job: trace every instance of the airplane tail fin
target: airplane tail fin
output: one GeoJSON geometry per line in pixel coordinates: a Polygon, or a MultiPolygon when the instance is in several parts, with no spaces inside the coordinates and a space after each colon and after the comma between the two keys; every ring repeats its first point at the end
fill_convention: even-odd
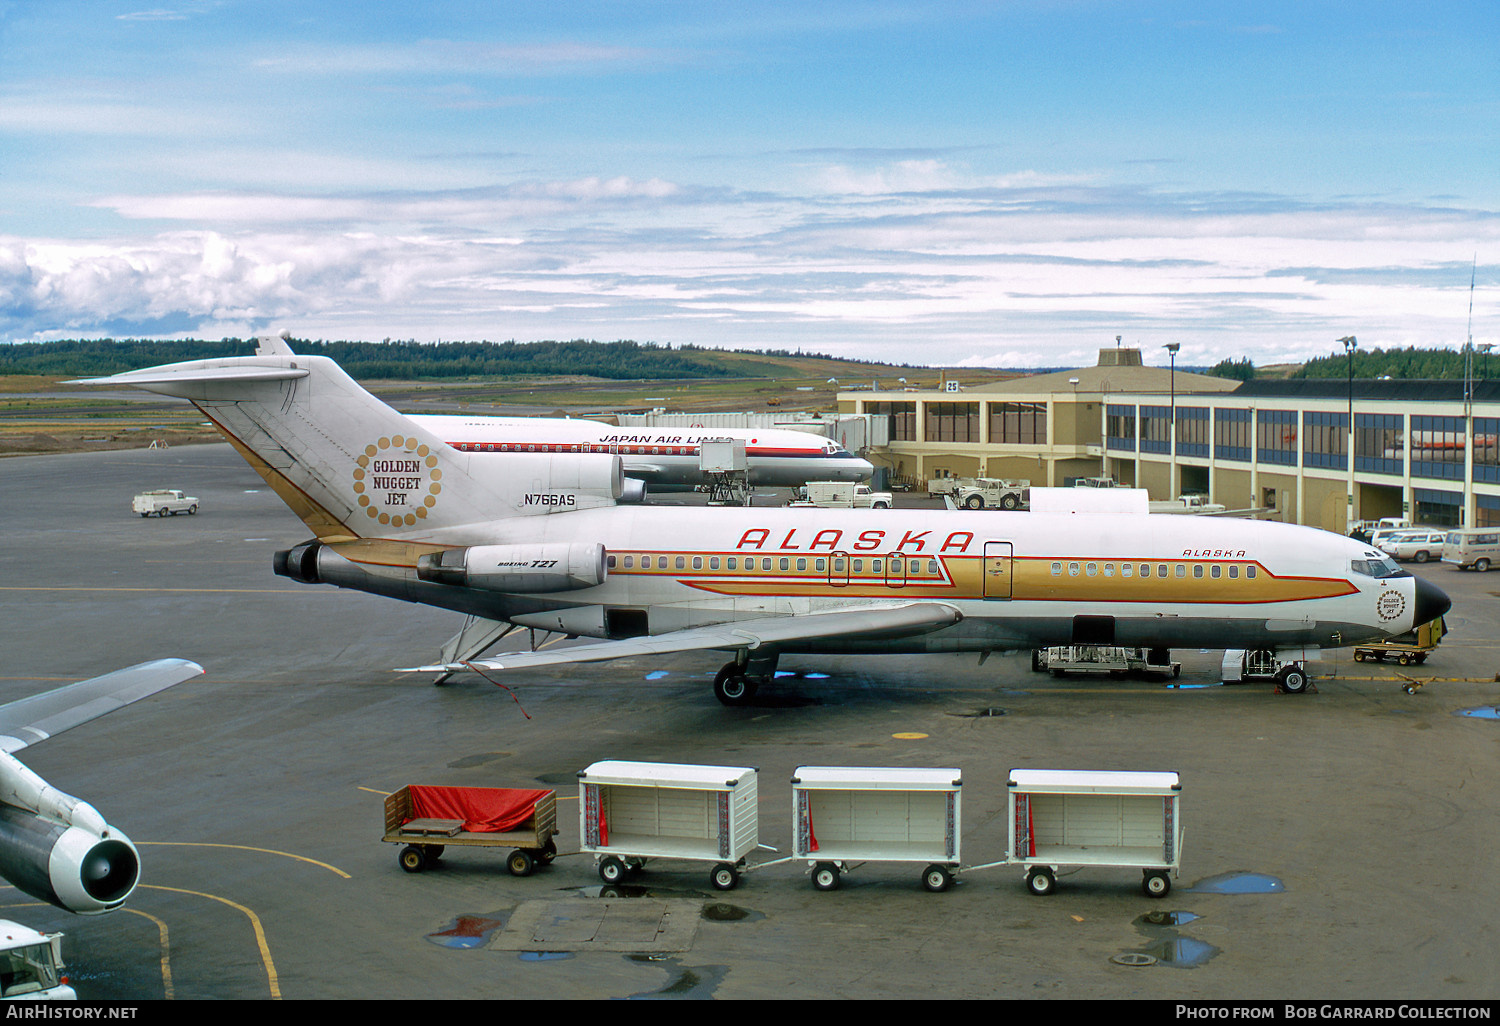
{"type": "Polygon", "coordinates": [[[127,385],[192,401],[315,534],[327,542],[431,533],[506,517],[614,504],[623,484],[618,458],[600,454],[561,462],[545,456],[516,454],[502,464],[498,455],[462,453],[366,391],[328,357],[295,355],[282,339],[260,339],[257,355],[171,364],[76,382],[97,385],[127,385]]]}

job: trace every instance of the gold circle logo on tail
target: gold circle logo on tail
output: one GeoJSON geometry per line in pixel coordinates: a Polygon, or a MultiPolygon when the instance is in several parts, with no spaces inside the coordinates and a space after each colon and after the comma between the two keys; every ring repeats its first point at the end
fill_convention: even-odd
{"type": "Polygon", "coordinates": [[[1405,612],[1406,604],[1404,596],[1394,590],[1385,590],[1377,600],[1377,611],[1383,620],[1395,620],[1405,612]]]}
{"type": "Polygon", "coordinates": [[[377,443],[367,445],[352,473],[352,486],[359,507],[380,524],[391,526],[413,526],[426,517],[435,506],[442,488],[442,472],[435,454],[417,439],[397,435],[379,439],[377,443]]]}

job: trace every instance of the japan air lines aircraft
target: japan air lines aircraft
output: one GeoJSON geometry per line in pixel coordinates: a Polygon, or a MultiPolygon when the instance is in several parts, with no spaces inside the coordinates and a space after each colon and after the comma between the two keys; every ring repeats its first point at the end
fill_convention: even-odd
{"type": "MultiPolygon", "coordinates": [[[[1309,528],[1257,521],[1137,514],[837,510],[798,508],[620,506],[624,470],[619,455],[465,452],[371,396],[326,357],[294,355],[281,339],[262,339],[256,356],[178,363],[84,382],[136,387],[192,400],[317,537],[275,556],[275,572],[303,583],[323,583],[451,609],[471,617],[431,670],[506,669],[698,650],[730,653],[713,686],[720,701],[747,702],[784,653],[981,653],[1079,643],[1129,646],[1238,648],[1286,653],[1380,641],[1435,618],[1450,606],[1443,592],[1352,539],[1309,528]],[[589,644],[479,658],[503,633],[519,626],[598,640],[589,644]]],[[[1294,656],[1283,673],[1284,690],[1304,690],[1306,671],[1294,656]]]]}
{"type": "Polygon", "coordinates": [[[618,454],[627,478],[627,495],[645,490],[633,487],[632,482],[641,481],[653,491],[680,490],[713,483],[700,468],[700,447],[705,440],[736,439],[744,441],[750,485],[796,487],[811,481],[862,481],[871,478],[874,466],[826,437],[792,429],[622,428],[585,419],[412,415],[408,418],[461,452],[497,453],[618,454]]]}

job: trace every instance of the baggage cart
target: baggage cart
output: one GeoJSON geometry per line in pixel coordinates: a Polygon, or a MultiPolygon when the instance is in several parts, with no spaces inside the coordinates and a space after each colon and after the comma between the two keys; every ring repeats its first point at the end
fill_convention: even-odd
{"type": "Polygon", "coordinates": [[[754,768],[619,761],[598,761],[578,773],[581,850],[596,855],[599,876],[607,884],[616,884],[654,858],[713,862],[709,883],[717,890],[731,890],[738,883],[747,855],[758,847],[757,773],[754,768]]]}
{"type": "Polygon", "coordinates": [[[1024,866],[1028,891],[1039,896],[1054,892],[1057,874],[1062,867],[1133,867],[1143,871],[1143,891],[1150,897],[1163,897],[1171,891],[1171,878],[1179,869],[1183,835],[1180,805],[1180,781],[1176,772],[1131,772],[1012,769],[1008,785],[1009,834],[1006,861],[1024,866]]]}
{"type": "Polygon", "coordinates": [[[1356,646],[1352,655],[1356,661],[1372,660],[1379,662],[1390,656],[1403,666],[1423,663],[1429,653],[1435,649],[1446,632],[1444,619],[1440,617],[1430,622],[1417,626],[1414,630],[1377,644],[1356,646]]]}
{"type": "Polygon", "coordinates": [[[410,785],[386,797],[384,805],[385,842],[403,844],[398,861],[406,872],[420,872],[434,864],[448,847],[511,847],[506,868],[515,876],[529,876],[538,864],[549,865],[556,856],[556,798],[553,790],[410,785]]]}
{"type": "Polygon", "coordinates": [[[856,864],[871,862],[926,862],[922,875],[923,887],[936,893],[947,889],[960,861],[961,770],[954,768],[883,768],[802,766],[793,775],[793,859],[807,859],[814,888],[828,892],[839,887],[841,875],[856,864]]]}

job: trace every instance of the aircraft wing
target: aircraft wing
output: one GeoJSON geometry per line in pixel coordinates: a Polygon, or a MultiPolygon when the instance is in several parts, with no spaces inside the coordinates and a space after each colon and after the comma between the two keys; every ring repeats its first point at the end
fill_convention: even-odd
{"type": "Polygon", "coordinates": [[[936,602],[916,602],[901,605],[839,610],[808,615],[767,617],[579,646],[562,650],[517,652],[469,662],[405,668],[402,672],[454,672],[468,668],[505,669],[600,661],[632,656],[653,655],[682,651],[755,649],[765,645],[842,636],[869,638],[897,637],[928,632],[957,623],[963,616],[954,606],[936,602]]]}
{"type": "Polygon", "coordinates": [[[184,659],[161,659],[140,664],[15,701],[0,706],[0,751],[14,752],[68,729],[107,714],[204,672],[200,665],[184,659]]]}

